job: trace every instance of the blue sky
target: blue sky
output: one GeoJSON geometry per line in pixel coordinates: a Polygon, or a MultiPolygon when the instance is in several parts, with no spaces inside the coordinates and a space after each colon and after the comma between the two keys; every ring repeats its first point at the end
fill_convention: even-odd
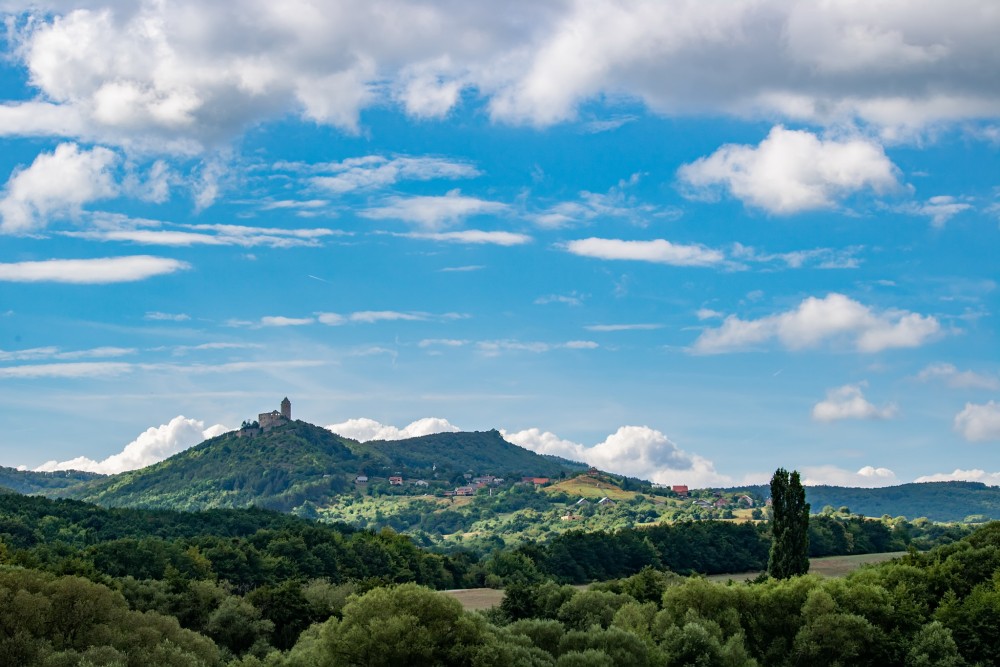
{"type": "Polygon", "coordinates": [[[868,486],[951,478],[1000,483],[1000,364],[997,326],[1000,231],[1000,87],[995,39],[1000,19],[989,2],[763,3],[599,2],[511,3],[501,17],[485,3],[246,2],[207,8],[195,2],[0,4],[7,20],[0,66],[0,465],[116,471],[148,464],[292,398],[294,415],[359,439],[497,427],[519,445],[666,483],[717,485],[765,480],[776,467],[798,468],[810,482],[868,486]]]}

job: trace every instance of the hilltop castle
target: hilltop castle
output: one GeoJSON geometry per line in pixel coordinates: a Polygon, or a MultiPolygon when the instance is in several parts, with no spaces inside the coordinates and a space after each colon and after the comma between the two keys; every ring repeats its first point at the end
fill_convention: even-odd
{"type": "Polygon", "coordinates": [[[291,403],[286,396],[281,402],[280,407],[280,411],[275,410],[270,412],[262,413],[258,414],[258,422],[261,430],[265,432],[277,426],[279,426],[291,421],[291,403]]]}
{"type": "Polygon", "coordinates": [[[237,435],[242,436],[253,436],[285,424],[291,421],[291,403],[286,396],[280,404],[280,411],[276,410],[259,414],[257,422],[244,421],[240,429],[237,430],[237,435]]]}

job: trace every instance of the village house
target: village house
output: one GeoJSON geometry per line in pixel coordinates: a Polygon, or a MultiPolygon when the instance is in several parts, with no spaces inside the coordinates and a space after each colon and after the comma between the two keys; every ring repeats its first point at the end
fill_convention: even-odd
{"type": "Polygon", "coordinates": [[[680,496],[685,497],[689,494],[689,489],[687,485],[671,485],[671,491],[676,494],[680,496]]]}
{"type": "Polygon", "coordinates": [[[607,497],[603,497],[596,503],[600,506],[604,506],[607,507],[616,505],[615,501],[607,497]]]}
{"type": "Polygon", "coordinates": [[[368,476],[366,475],[361,474],[356,476],[355,481],[356,484],[367,484],[369,480],[368,476]]]}
{"type": "Polygon", "coordinates": [[[417,480],[414,484],[415,486],[422,487],[428,487],[429,485],[428,481],[422,480],[417,480]]]}
{"type": "Polygon", "coordinates": [[[403,476],[390,476],[389,481],[390,485],[399,486],[403,485],[403,476]]]}

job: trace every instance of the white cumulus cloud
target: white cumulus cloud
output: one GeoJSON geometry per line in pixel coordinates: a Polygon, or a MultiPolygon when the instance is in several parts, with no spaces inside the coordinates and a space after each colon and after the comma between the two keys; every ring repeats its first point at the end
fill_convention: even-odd
{"type": "Polygon", "coordinates": [[[954,429],[958,432],[967,440],[975,442],[1000,441],[1000,404],[992,400],[984,404],[967,403],[962,411],[957,414],[954,419],[954,429]]]}
{"type": "MultiPolygon", "coordinates": [[[[785,119],[830,125],[870,124],[889,137],[934,124],[996,117],[1000,111],[1000,90],[995,77],[1000,58],[993,46],[1000,24],[991,0],[895,0],[864,4],[843,0],[820,3],[794,3],[778,0],[734,4],[655,0],[544,3],[511,0],[500,13],[490,4],[419,3],[413,0],[313,0],[288,5],[239,0],[224,3],[174,2],[69,4],[46,0],[5,4],[17,16],[10,29],[13,55],[28,71],[37,99],[0,104],[0,132],[14,135],[72,136],[190,152],[225,141],[266,119],[292,115],[357,133],[363,108],[399,105],[414,118],[440,118],[462,102],[466,90],[484,98],[495,121],[542,126],[576,119],[580,105],[602,99],[635,99],[658,114],[678,115],[702,113],[785,119]]],[[[617,123],[621,116],[610,113],[597,123],[617,123]]]]}
{"type": "Polygon", "coordinates": [[[824,140],[809,132],[790,130],[778,126],[756,147],[741,145],[725,145],[711,155],[681,167],[678,171],[679,180],[697,196],[705,196],[720,187],[747,204],[777,214],[789,214],[807,210],[833,207],[842,197],[867,188],[879,193],[889,191],[898,185],[895,167],[885,154],[883,148],[867,139],[824,140]]]}
{"type": "Polygon", "coordinates": [[[79,216],[84,205],[94,201],[115,196],[118,190],[112,171],[118,160],[115,153],[101,146],[86,151],[73,143],[62,143],[52,153],[44,152],[38,155],[30,166],[14,172],[6,183],[0,203],[0,233],[27,233],[45,227],[51,218],[79,216]]]}
{"type": "Polygon", "coordinates": [[[732,484],[732,479],[716,471],[712,462],[700,456],[683,451],[660,431],[644,426],[623,426],[600,443],[589,447],[569,440],[562,439],[553,433],[535,428],[514,432],[500,431],[506,440],[540,454],[552,455],[583,462],[608,471],[665,484],[686,484],[692,487],[705,487],[732,484]]]}
{"type": "Polygon", "coordinates": [[[854,472],[831,465],[825,466],[807,466],[802,468],[802,484],[806,486],[813,486],[824,485],[846,487],[874,488],[896,485],[900,483],[896,475],[892,470],[883,467],[865,466],[854,472]]]}
{"type": "Polygon", "coordinates": [[[842,294],[832,293],[822,298],[808,297],[792,310],[754,320],[744,320],[735,315],[729,315],[719,327],[704,330],[692,346],[692,351],[699,354],[715,354],[748,349],[776,340],[789,349],[813,348],[829,342],[846,341],[860,352],[873,353],[888,349],[918,347],[935,338],[942,331],[939,321],[934,317],[897,309],[876,310],[842,294]]]}
{"type": "Polygon", "coordinates": [[[114,474],[146,467],[165,459],[205,440],[226,432],[226,427],[217,424],[206,428],[203,421],[177,416],[168,423],[155,427],[151,427],[125,446],[121,452],[98,461],[82,456],[66,461],[49,461],[34,469],[38,471],[80,470],[105,474],[114,474]]]}
{"type": "Polygon", "coordinates": [[[914,482],[935,482],[958,481],[980,482],[990,486],[1000,486],[1000,472],[989,473],[980,469],[972,469],[966,470],[960,469],[956,469],[950,473],[939,473],[918,477],[914,482]]]}
{"type": "Polygon", "coordinates": [[[444,418],[422,418],[410,423],[402,429],[367,418],[354,418],[343,422],[329,425],[324,428],[336,434],[362,442],[373,440],[398,440],[446,432],[457,432],[461,430],[444,418]]]}
{"type": "Polygon", "coordinates": [[[864,397],[862,389],[867,383],[863,383],[846,385],[827,391],[826,399],[815,404],[812,410],[812,418],[818,421],[827,422],[851,419],[859,420],[890,419],[896,415],[897,409],[893,403],[880,407],[875,406],[864,397]]]}

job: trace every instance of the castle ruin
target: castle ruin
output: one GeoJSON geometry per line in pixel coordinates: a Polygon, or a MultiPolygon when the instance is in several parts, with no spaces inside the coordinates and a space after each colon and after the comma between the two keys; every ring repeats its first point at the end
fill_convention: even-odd
{"type": "Polygon", "coordinates": [[[280,426],[291,421],[291,403],[286,396],[281,402],[280,407],[280,411],[276,410],[258,414],[258,421],[261,431],[266,432],[273,428],[280,426]]]}

